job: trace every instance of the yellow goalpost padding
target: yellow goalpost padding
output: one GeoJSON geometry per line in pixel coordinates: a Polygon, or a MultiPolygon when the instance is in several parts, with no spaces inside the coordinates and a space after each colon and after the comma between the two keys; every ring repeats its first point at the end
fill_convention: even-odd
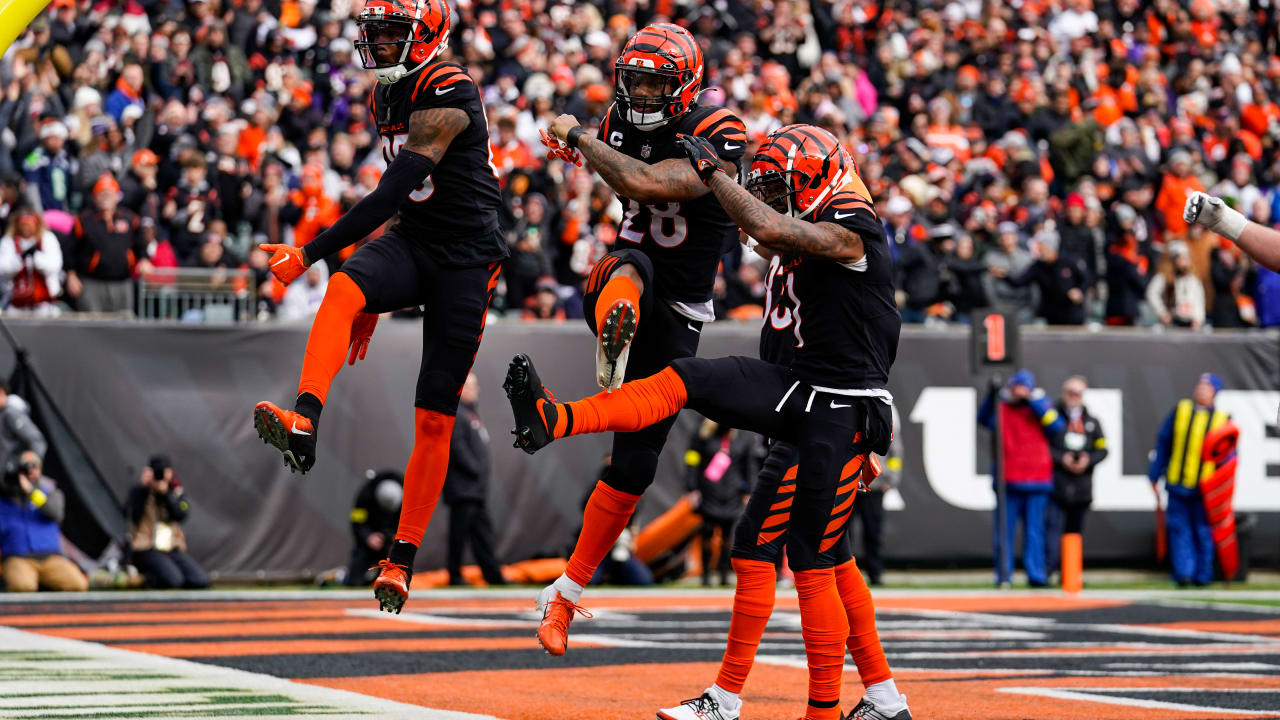
{"type": "Polygon", "coordinates": [[[0,54],[5,53],[16,38],[48,4],[51,0],[0,0],[0,54]]]}

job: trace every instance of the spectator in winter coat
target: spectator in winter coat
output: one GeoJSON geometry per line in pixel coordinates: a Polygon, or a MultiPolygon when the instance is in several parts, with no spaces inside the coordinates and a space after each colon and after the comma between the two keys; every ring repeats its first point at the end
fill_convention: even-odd
{"type": "Polygon", "coordinates": [[[154,455],[142,472],[140,485],[134,487],[126,499],[125,510],[130,529],[133,563],[146,578],[150,586],[161,588],[203,588],[209,585],[209,576],[187,553],[187,544],[181,524],[189,515],[190,505],[166,455],[154,455]]]}
{"type": "Polygon", "coordinates": [[[392,469],[379,472],[368,470],[367,481],[357,494],[350,518],[354,544],[343,583],[348,586],[369,586],[377,573],[377,563],[388,556],[390,542],[397,530],[403,497],[403,476],[392,469]]]}
{"type": "Polygon", "coordinates": [[[1009,585],[1013,564],[1013,540],[1019,519],[1023,525],[1023,565],[1032,588],[1047,585],[1047,570],[1045,566],[1045,515],[1053,485],[1052,459],[1049,439],[1062,431],[1065,423],[1043,390],[1035,387],[1035,378],[1031,370],[1021,369],[1014,374],[1005,388],[991,390],[978,411],[978,422],[984,427],[1001,432],[995,441],[1001,445],[1004,464],[993,477],[1006,484],[1006,501],[1004,511],[1005,536],[1000,537],[1000,518],[993,520],[993,541],[997,585],[1003,587],[1009,585]],[[1007,563],[1001,563],[1002,548],[1008,548],[1007,563]]]}
{"type": "Polygon", "coordinates": [[[39,131],[40,145],[25,158],[22,167],[31,201],[43,212],[55,210],[66,212],[70,209],[70,190],[78,169],[78,161],[64,148],[68,135],[68,128],[58,119],[49,119],[44,122],[39,131]]]}
{"type": "Polygon", "coordinates": [[[442,498],[450,510],[447,562],[451,585],[466,584],[461,571],[463,555],[468,544],[485,580],[491,586],[506,584],[496,555],[494,532],[487,508],[488,490],[492,467],[488,433],[478,414],[479,385],[475,374],[470,372],[461,391],[461,398],[451,440],[449,462],[442,498]]]}
{"type": "Polygon", "coordinates": [[[1040,298],[1036,314],[1051,325],[1081,325],[1084,321],[1084,298],[1089,286],[1089,275],[1083,261],[1078,259],[1067,259],[1059,256],[1059,236],[1055,230],[1042,230],[1035,238],[1038,255],[1036,262],[1021,275],[1009,278],[1010,285],[1019,286],[1033,285],[1038,289],[1040,298]]]}
{"type": "Polygon", "coordinates": [[[1086,224],[1086,202],[1079,193],[1070,193],[1066,199],[1066,219],[1059,228],[1061,243],[1060,253],[1064,260],[1071,261],[1076,259],[1081,260],[1088,271],[1091,285],[1097,277],[1095,234],[1093,229],[1086,224]]]}
{"type": "Polygon", "coordinates": [[[727,585],[730,568],[730,547],[733,541],[733,526],[743,509],[745,500],[750,492],[750,479],[755,473],[753,462],[753,438],[726,425],[720,425],[710,420],[704,420],[685,454],[688,489],[695,493],[695,507],[703,521],[701,535],[702,585],[711,586],[713,541],[718,529],[720,536],[720,550],[716,566],[721,585],[727,585]]]}
{"type": "Polygon", "coordinates": [[[1112,243],[1107,247],[1106,262],[1106,276],[1108,292],[1105,312],[1106,324],[1110,326],[1133,326],[1139,314],[1139,304],[1146,290],[1148,274],[1148,258],[1140,252],[1139,245],[1134,229],[1136,212],[1126,204],[1118,204],[1114,209],[1118,230],[1112,243]]]}
{"type": "Polygon", "coordinates": [[[279,316],[286,320],[295,320],[309,318],[315,315],[326,292],[329,278],[327,263],[317,262],[308,269],[302,282],[295,281],[287,287],[279,311],[279,316]]]}
{"type": "Polygon", "coordinates": [[[1257,324],[1257,318],[1253,301],[1247,291],[1254,283],[1255,275],[1252,264],[1235,245],[1227,243],[1212,250],[1210,256],[1210,276],[1214,290],[1210,318],[1213,328],[1236,328],[1257,324]]]}
{"type": "Polygon", "coordinates": [[[1092,486],[1094,469],[1108,454],[1103,428],[1084,406],[1083,396],[1087,388],[1086,379],[1080,376],[1072,376],[1064,382],[1061,397],[1055,407],[1065,425],[1061,432],[1050,437],[1050,446],[1053,463],[1053,506],[1050,510],[1047,537],[1048,568],[1051,572],[1058,568],[1060,557],[1060,534],[1082,534],[1084,517],[1093,499],[1092,486]]]}
{"type": "Polygon", "coordinates": [[[988,275],[988,268],[983,261],[975,257],[975,245],[972,236],[963,232],[957,239],[954,252],[943,261],[952,279],[949,300],[953,308],[952,319],[967,324],[972,310],[989,306],[984,286],[984,280],[988,275]]]}
{"type": "Polygon", "coordinates": [[[936,245],[954,235],[954,228],[948,224],[932,228],[929,242],[911,240],[899,250],[899,260],[895,266],[899,279],[895,286],[905,295],[901,304],[903,322],[923,323],[927,309],[938,301],[940,292],[939,265],[942,255],[936,245]]]}
{"type": "Polygon", "coordinates": [[[120,186],[111,175],[106,174],[94,185],[94,206],[81,212],[75,222],[70,251],[66,259],[67,273],[67,291],[81,311],[102,313],[132,311],[133,305],[132,275],[135,269],[144,274],[151,272],[146,246],[139,231],[139,220],[131,210],[119,207],[121,193],[120,186]]]}
{"type": "Polygon", "coordinates": [[[10,216],[7,233],[0,241],[0,287],[9,307],[47,313],[56,311],[54,300],[61,294],[62,286],[63,257],[60,244],[56,236],[46,228],[39,214],[28,206],[21,206],[10,216]]]}
{"type": "Polygon", "coordinates": [[[1192,270],[1190,251],[1185,242],[1176,241],[1169,244],[1170,272],[1160,272],[1153,277],[1147,287],[1146,299],[1163,325],[1199,329],[1203,324],[1206,316],[1204,291],[1202,283],[1192,270]]]}
{"type": "Polygon", "coordinates": [[[988,268],[989,274],[984,280],[985,295],[994,307],[1023,310],[1029,319],[1031,309],[1034,305],[1034,286],[1016,286],[1009,282],[1009,277],[1019,277],[1033,265],[1034,259],[1030,252],[1020,246],[1018,225],[1011,221],[1004,221],[998,226],[997,247],[988,250],[983,259],[988,268]]]}

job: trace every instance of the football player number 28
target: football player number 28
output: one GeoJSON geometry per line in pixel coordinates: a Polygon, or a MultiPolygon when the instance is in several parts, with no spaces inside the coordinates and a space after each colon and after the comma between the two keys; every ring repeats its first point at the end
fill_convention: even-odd
{"type": "MultiPolygon", "coordinates": [[[[390,163],[407,140],[407,132],[390,137],[382,135],[382,148],[385,160],[390,163]]],[[[429,175],[418,188],[409,194],[409,199],[415,202],[423,202],[430,198],[434,191],[434,186],[429,175]]]]}
{"type": "Polygon", "coordinates": [[[687,236],[687,220],[679,214],[680,202],[669,202],[656,205],[644,205],[628,198],[626,211],[618,235],[629,242],[642,243],[644,236],[644,230],[636,220],[642,208],[648,208],[650,219],[648,233],[659,246],[668,248],[675,247],[683,243],[687,236]]]}

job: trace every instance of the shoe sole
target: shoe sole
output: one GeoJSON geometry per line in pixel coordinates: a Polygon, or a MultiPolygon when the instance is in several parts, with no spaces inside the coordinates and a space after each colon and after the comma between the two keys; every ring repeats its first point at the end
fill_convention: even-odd
{"type": "Polygon", "coordinates": [[[408,598],[389,586],[375,586],[374,594],[380,605],[380,610],[389,613],[399,614],[408,598]]]}
{"type": "MultiPolygon", "coordinates": [[[[531,360],[527,355],[521,354],[516,356],[509,365],[508,371],[502,387],[510,403],[515,421],[519,423],[523,408],[516,406],[528,403],[534,403],[534,413],[537,414],[536,404],[541,386],[531,360]],[[515,376],[518,370],[521,376],[515,376]]],[[[547,445],[550,441],[538,444],[529,425],[518,425],[510,430],[515,437],[513,446],[531,455],[547,445]]]]}
{"type": "Polygon", "coordinates": [[[264,443],[273,447],[281,453],[291,473],[298,472],[305,475],[308,471],[302,467],[294,453],[288,448],[288,432],[276,414],[265,408],[254,408],[254,424],[258,435],[264,443]]]}
{"type": "MultiPolygon", "coordinates": [[[[619,300],[607,313],[604,324],[599,333],[599,344],[606,361],[613,366],[610,372],[610,381],[601,386],[607,388],[615,388],[621,384],[612,381],[619,373],[618,360],[634,338],[638,322],[638,316],[633,305],[629,301],[619,300]]],[[[601,374],[597,367],[598,382],[601,374]]],[[[624,374],[626,369],[621,369],[624,374]]]]}

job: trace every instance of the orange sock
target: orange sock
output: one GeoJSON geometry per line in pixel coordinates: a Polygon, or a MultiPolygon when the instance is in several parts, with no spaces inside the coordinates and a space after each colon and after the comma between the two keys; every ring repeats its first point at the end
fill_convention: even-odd
{"type": "Polygon", "coordinates": [[[348,275],[339,271],[332,276],[314,320],[307,342],[297,394],[311,393],[323,404],[333,380],[346,358],[349,350],[352,321],[366,305],[366,299],[360,289],[348,275]]]}
{"type": "Polygon", "coordinates": [[[585,587],[590,581],[605,556],[612,548],[631,517],[641,496],[622,492],[599,480],[589,499],[584,512],[583,525],[574,550],[567,564],[565,575],[578,584],[585,587]]]}
{"type": "Polygon", "coordinates": [[[851,560],[835,568],[837,588],[845,609],[850,629],[847,644],[850,655],[858,670],[864,686],[870,686],[892,677],[878,634],[872,596],[855,562],[851,560]]]}
{"type": "Polygon", "coordinates": [[[809,672],[809,698],[804,720],[838,720],[841,715],[839,705],[842,673],[849,628],[848,619],[836,586],[834,569],[822,568],[794,572],[809,672]]]}
{"type": "Polygon", "coordinates": [[[443,487],[449,459],[450,442],[455,418],[436,411],[414,408],[415,432],[412,452],[405,471],[403,499],[397,532],[395,538],[419,546],[443,487]]]}
{"type": "Polygon", "coordinates": [[[755,560],[733,558],[731,562],[737,577],[731,622],[725,654],[715,684],[726,691],[740,693],[753,664],[756,653],[774,606],[777,575],[773,564],[755,560]]]}
{"type": "Polygon", "coordinates": [[[611,277],[600,291],[595,306],[595,316],[597,333],[603,328],[605,318],[609,310],[617,300],[622,299],[630,301],[637,314],[637,323],[639,318],[640,298],[640,292],[638,287],[632,279],[620,274],[611,277]]]}
{"type": "Polygon", "coordinates": [[[610,431],[619,432],[634,432],[656,423],[678,412],[687,402],[687,389],[682,379],[674,369],[667,367],[655,375],[624,383],[619,390],[609,393],[604,392],[578,401],[558,404],[559,421],[552,432],[556,438],[572,435],[610,431]]]}

